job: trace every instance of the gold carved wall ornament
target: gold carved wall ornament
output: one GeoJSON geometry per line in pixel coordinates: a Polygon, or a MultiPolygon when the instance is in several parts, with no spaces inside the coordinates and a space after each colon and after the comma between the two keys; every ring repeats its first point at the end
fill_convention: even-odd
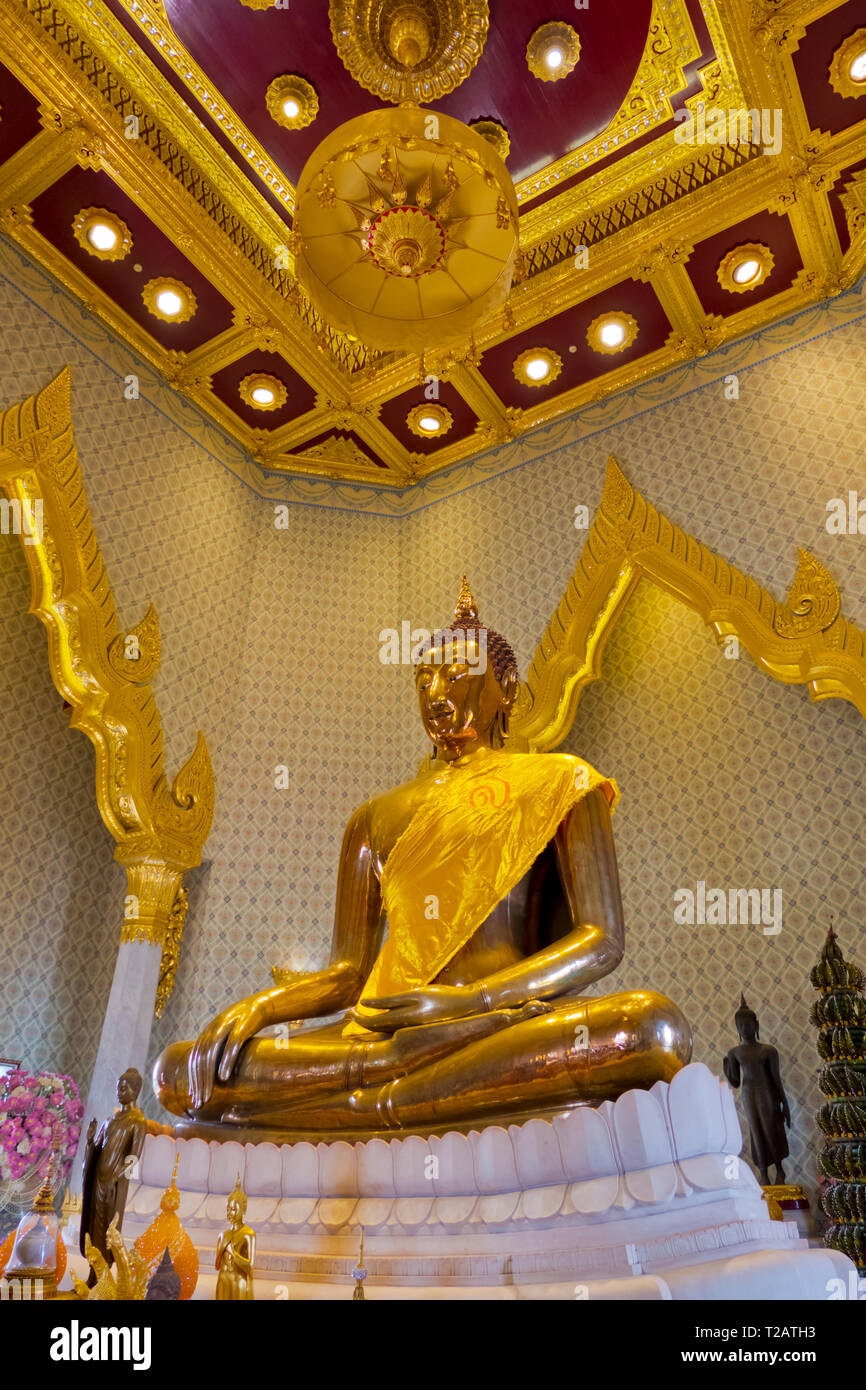
{"type": "Polygon", "coordinates": [[[601,676],[605,644],[641,578],[646,579],[700,615],[720,641],[735,636],[762,671],[787,684],[806,684],[811,699],[845,698],[866,718],[866,633],[842,616],[839,590],[831,575],[816,557],[801,548],[797,571],[786,601],[779,601],[747,575],[673,524],[630,485],[614,458],[610,459],[600,505],[572,578],[537,650],[511,720],[511,741],[516,748],[545,752],[559,745],[572,727],[583,688],[601,676]]]}
{"type": "Polygon", "coordinates": [[[47,629],[49,665],[55,687],[72,708],[71,725],[87,735],[95,750],[96,798],[101,818],[116,842],[115,859],[126,868],[128,882],[121,937],[165,946],[172,913],[176,913],[184,872],[198,864],[212,821],[214,802],[213,775],[205,738],[200,732],[194,751],[171,784],[165,774],[162,725],[150,683],[160,660],[158,616],[151,605],[136,627],[122,628],[89,511],[75,445],[70,409],[70,371],[66,368],[44,390],[0,414],[0,485],[9,499],[10,530],[19,534],[31,578],[31,609],[47,629]]]}

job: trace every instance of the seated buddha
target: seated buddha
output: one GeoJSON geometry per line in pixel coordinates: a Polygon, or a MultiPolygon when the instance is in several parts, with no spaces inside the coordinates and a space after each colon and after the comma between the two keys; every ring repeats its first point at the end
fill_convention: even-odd
{"type": "Polygon", "coordinates": [[[616,968],[624,955],[624,923],[611,821],[618,788],[577,756],[507,751],[508,721],[520,683],[514,651],[501,635],[482,625],[465,579],[453,623],[420,648],[414,672],[421,719],[434,751],[414,778],[364,804],[351,816],[342,841],[330,962],[322,971],[276,974],[278,984],[233,1004],[207,1025],[195,1041],[171,1044],[154,1064],[154,1088],[164,1107],[183,1118],[180,1133],[247,1139],[360,1139],[509,1122],[614,1098],[627,1089],[669,1080],[690,1058],[691,1030],[677,1007],[660,993],[641,991],[586,996],[587,988],[616,968]],[[326,1022],[262,1037],[262,1030],[324,1017],[326,1022]]]}

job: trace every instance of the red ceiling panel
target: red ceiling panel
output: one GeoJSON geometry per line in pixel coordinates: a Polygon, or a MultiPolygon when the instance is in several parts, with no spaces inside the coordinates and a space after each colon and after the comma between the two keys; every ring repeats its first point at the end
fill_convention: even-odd
{"type": "Polygon", "coordinates": [[[380,416],[382,422],[408,451],[424,454],[432,453],[472,434],[478,423],[478,417],[451,383],[440,382],[438,403],[447,408],[455,421],[447,434],[428,439],[417,436],[408,427],[406,419],[409,412],[414,406],[427,404],[423,387],[419,386],[388,401],[383,405],[380,416]]]}
{"type": "Polygon", "coordinates": [[[828,74],[833,55],[844,39],[860,27],[866,26],[866,3],[862,0],[849,1],[808,26],[806,34],[794,56],[794,64],[810,125],[814,129],[835,133],[847,127],[857,120],[866,118],[866,95],[858,98],[843,97],[831,86],[828,74]]]}
{"type": "Polygon", "coordinates": [[[506,405],[524,408],[562,394],[586,382],[610,372],[662,347],[671,332],[671,325],[652,287],[634,280],[626,280],[539,325],[499,344],[484,354],[481,371],[506,405]],[[638,322],[638,332],[633,344],[622,352],[604,355],[590,348],[586,336],[588,327],[598,316],[617,311],[629,312],[638,322]],[[562,373],[551,385],[532,387],[517,381],[513,372],[513,362],[525,349],[552,348],[562,359],[562,373]]]}
{"type": "Polygon", "coordinates": [[[232,306],[105,173],[74,168],[33,201],[34,227],[95,283],[163,347],[188,352],[232,326],[232,306]],[[133,244],[130,254],[121,261],[105,261],[89,254],[76,240],[71,229],[74,218],[81,209],[93,206],[106,209],[123,219],[132,234],[133,244]],[[149,280],[163,276],[176,278],[193,291],[197,299],[197,312],[185,323],[167,323],[150,314],[142,299],[142,290],[149,280]]]}
{"type": "Polygon", "coordinates": [[[315,406],[315,391],[299,374],[292,369],[281,355],[262,350],[255,350],[215,373],[212,379],[212,389],[215,395],[246,423],[256,429],[275,429],[310,411],[315,406]],[[287,400],[281,408],[269,411],[256,410],[243,401],[239,392],[239,384],[247,376],[256,372],[264,372],[279,379],[287,387],[287,400]]]}
{"type": "MultiPolygon", "coordinates": [[[[688,13],[701,49],[699,57],[684,68],[686,84],[681,92],[668,92],[674,111],[681,109],[687,99],[702,90],[700,70],[715,59],[716,53],[701,6],[701,0],[687,0],[688,13]]],[[[624,146],[619,145],[612,148],[608,155],[520,205],[522,215],[557,197],[562,193],[585,180],[618,163],[622,158],[624,146]]],[[[636,150],[658,139],[663,132],[674,129],[676,123],[672,120],[667,123],[647,130],[644,134],[633,139],[627,147],[629,151],[636,150]]]]}
{"type": "Polygon", "coordinates": [[[8,159],[41,130],[37,99],[4,67],[0,67],[0,110],[2,114],[0,121],[0,164],[8,159]]]}
{"type": "MultiPolygon", "coordinates": [[[[607,125],[626,96],[646,44],[652,7],[651,0],[605,0],[580,11],[565,0],[490,0],[490,32],[479,64],[458,90],[437,104],[437,108],[466,122],[482,117],[498,118],[509,130],[512,146],[509,168],[516,181],[580,145],[607,125]],[[536,27],[554,20],[566,20],[581,36],[581,57],[574,72],[558,82],[543,83],[528,72],[524,49],[536,27]]],[[[354,81],[341,62],[331,41],[327,0],[292,0],[286,9],[253,10],[234,0],[165,0],[173,31],[294,184],[309,154],[332,129],[360,113],[383,105],[354,81]],[[320,105],[317,120],[303,130],[290,132],[275,124],[266,109],[265,92],[273,78],[285,72],[299,72],[317,88],[320,105]]]]}
{"type": "Polygon", "coordinates": [[[733,225],[698,244],[687,265],[687,270],[706,312],[727,316],[771,298],[789,287],[804,265],[788,218],[764,212],[733,225]],[[769,246],[773,253],[774,263],[772,272],[758,288],[747,292],[730,292],[720,285],[716,273],[720,262],[727,252],[742,244],[754,242],[769,246]]]}

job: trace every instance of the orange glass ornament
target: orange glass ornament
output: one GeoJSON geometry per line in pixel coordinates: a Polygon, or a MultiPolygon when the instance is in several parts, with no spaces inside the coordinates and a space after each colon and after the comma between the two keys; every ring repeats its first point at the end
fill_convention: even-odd
{"type": "Polygon", "coordinates": [[[146,1230],[135,1242],[136,1248],[146,1261],[148,1282],[156,1271],[166,1248],[174,1268],[181,1281],[180,1300],[190,1299],[197,1283],[199,1268],[198,1255],[191,1239],[182,1226],[177,1213],[180,1202],[180,1195],[176,1183],[177,1161],[172,1179],[160,1200],[160,1212],[146,1230]]]}

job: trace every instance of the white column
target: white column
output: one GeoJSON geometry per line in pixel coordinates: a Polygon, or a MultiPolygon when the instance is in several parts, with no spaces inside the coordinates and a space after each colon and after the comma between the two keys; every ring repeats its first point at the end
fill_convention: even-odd
{"type": "Polygon", "coordinates": [[[80,1143],[70,1174],[69,1185],[71,1192],[80,1193],[82,1186],[81,1168],[89,1122],[94,1116],[99,1124],[112,1115],[117,1105],[116,1086],[118,1077],[129,1067],[136,1067],[142,1075],[144,1088],[148,1085],[146,1066],[162,951],[161,946],[132,940],[120,944],[108,1005],[103,1023],[98,1053],[83,1116],[80,1143]]]}

